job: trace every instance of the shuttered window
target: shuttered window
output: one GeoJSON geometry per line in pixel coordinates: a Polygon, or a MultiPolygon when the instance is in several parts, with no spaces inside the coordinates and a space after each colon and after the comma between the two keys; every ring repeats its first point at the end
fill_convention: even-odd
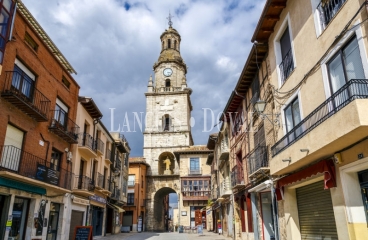
{"type": "Polygon", "coordinates": [[[299,221],[301,235],[301,239],[307,240],[324,239],[337,240],[338,238],[336,227],[334,214],[330,191],[328,190],[324,190],[324,181],[320,181],[315,183],[302,187],[296,189],[297,203],[298,207],[299,221]]]}
{"type": "Polygon", "coordinates": [[[1,167],[3,167],[12,170],[17,171],[19,166],[21,155],[23,140],[24,133],[20,130],[17,128],[13,126],[8,124],[7,127],[4,145],[1,158],[1,167]]]}

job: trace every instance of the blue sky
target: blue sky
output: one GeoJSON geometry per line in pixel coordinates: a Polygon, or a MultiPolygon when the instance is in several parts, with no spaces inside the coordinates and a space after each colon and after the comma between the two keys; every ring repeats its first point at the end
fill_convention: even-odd
{"type": "Polygon", "coordinates": [[[145,112],[145,94],[150,75],[153,74],[152,67],[160,52],[160,35],[168,26],[166,19],[170,11],[173,16],[173,26],[181,35],[181,55],[189,68],[187,76],[188,87],[194,89],[191,97],[193,108],[192,115],[196,121],[192,131],[195,144],[206,144],[210,132],[216,132],[217,128],[207,132],[209,126],[217,123],[217,119],[208,119],[206,130],[204,119],[204,108],[211,108],[216,117],[224,108],[241,72],[251,47],[251,39],[265,1],[241,0],[182,0],[172,1],[168,0],[152,1],[84,0],[41,0],[35,1],[23,0],[23,2],[62,52],[78,73],[74,78],[81,86],[80,95],[92,97],[98,105],[104,116],[102,120],[107,128],[111,129],[111,108],[115,108],[114,116],[115,130],[117,125],[126,126],[122,129],[132,149],[131,156],[142,156],[143,134],[136,126],[136,132],[129,132],[127,126],[133,131],[134,119],[133,112],[145,112]],[[124,122],[126,115],[129,122],[124,122]]]}

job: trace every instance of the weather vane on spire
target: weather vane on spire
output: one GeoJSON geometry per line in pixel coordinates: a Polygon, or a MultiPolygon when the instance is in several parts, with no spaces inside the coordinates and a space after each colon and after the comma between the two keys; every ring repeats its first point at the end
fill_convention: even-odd
{"type": "Polygon", "coordinates": [[[173,22],[170,20],[174,17],[173,16],[172,17],[169,11],[169,16],[167,17],[169,26],[171,29],[173,22]]]}

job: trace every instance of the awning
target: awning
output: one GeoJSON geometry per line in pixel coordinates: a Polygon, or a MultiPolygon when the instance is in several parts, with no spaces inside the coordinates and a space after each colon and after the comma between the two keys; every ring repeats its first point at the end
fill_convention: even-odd
{"type": "Polygon", "coordinates": [[[300,171],[283,178],[277,181],[276,188],[276,192],[277,200],[283,200],[284,186],[303,180],[318,174],[319,173],[324,174],[324,189],[328,189],[334,187],[336,187],[336,180],[335,167],[334,163],[332,159],[328,159],[319,162],[315,164],[300,171]]]}
{"type": "Polygon", "coordinates": [[[125,212],[125,210],[113,204],[109,203],[107,203],[109,206],[114,208],[120,212],[118,213],[125,212]]]}
{"type": "Polygon", "coordinates": [[[267,180],[254,187],[248,190],[248,192],[258,192],[262,191],[271,187],[271,183],[272,184],[274,183],[270,180],[267,180]]]}

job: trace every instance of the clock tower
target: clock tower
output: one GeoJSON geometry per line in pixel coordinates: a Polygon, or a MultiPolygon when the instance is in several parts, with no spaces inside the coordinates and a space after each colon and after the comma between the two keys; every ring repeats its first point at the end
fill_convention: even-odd
{"type": "Polygon", "coordinates": [[[190,97],[192,90],[188,88],[186,79],[187,67],[181,56],[180,51],[181,36],[172,26],[171,20],[169,22],[169,28],[162,33],[160,37],[161,43],[161,51],[158,60],[153,64],[154,78],[150,77],[148,84],[148,89],[146,93],[146,124],[144,134],[144,156],[146,160],[151,166],[152,174],[158,174],[171,175],[178,171],[178,165],[175,161],[173,152],[193,145],[190,123],[192,107],[190,97]],[[161,164],[167,158],[171,159],[170,172],[165,168],[165,164],[161,164]]]}

